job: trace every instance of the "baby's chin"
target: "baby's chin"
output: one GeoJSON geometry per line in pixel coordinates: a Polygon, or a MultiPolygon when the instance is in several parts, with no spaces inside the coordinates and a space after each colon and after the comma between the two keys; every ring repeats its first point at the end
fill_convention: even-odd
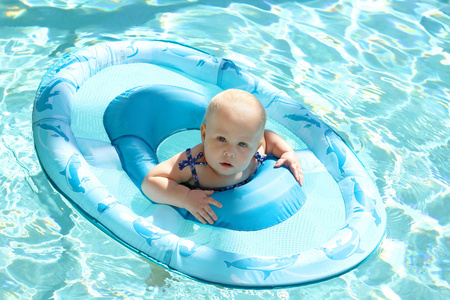
{"type": "Polygon", "coordinates": [[[221,175],[222,176],[227,177],[235,175],[240,172],[237,172],[233,170],[231,169],[233,168],[219,168],[215,170],[217,174],[221,175]]]}

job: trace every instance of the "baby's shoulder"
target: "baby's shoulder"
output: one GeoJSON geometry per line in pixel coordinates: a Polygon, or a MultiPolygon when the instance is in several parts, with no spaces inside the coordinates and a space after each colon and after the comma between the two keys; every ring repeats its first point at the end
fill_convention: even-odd
{"type": "Polygon", "coordinates": [[[187,148],[187,149],[183,151],[178,153],[172,157],[171,158],[172,161],[177,163],[183,160],[188,160],[188,152],[192,158],[196,158],[200,153],[203,153],[203,147],[202,143],[191,148],[187,148]]]}
{"type": "Polygon", "coordinates": [[[180,170],[184,170],[185,168],[189,169],[191,168],[187,166],[196,165],[206,165],[206,161],[203,154],[203,146],[204,145],[200,144],[192,148],[189,148],[182,152],[181,152],[173,157],[173,163],[177,163],[179,167],[180,170]]]}
{"type": "Polygon", "coordinates": [[[184,183],[191,187],[197,187],[199,182],[198,177],[204,177],[205,171],[209,169],[202,151],[204,150],[203,144],[199,144],[191,148],[187,149],[179,155],[178,159],[178,164],[180,172],[183,173],[184,183]]]}

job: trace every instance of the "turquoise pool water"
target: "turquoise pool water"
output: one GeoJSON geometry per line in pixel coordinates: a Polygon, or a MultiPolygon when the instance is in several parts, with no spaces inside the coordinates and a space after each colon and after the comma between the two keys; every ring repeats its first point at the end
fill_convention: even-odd
{"type": "Polygon", "coordinates": [[[449,152],[450,102],[450,7],[445,0],[410,1],[367,0],[363,1],[197,1],[176,0],[168,1],[5,0],[0,5],[0,235],[0,299],[92,299],[98,297],[109,299],[447,299],[450,295],[450,156],[449,152]],[[232,59],[302,102],[338,131],[353,148],[372,175],[386,204],[388,223],[386,236],[377,252],[366,262],[354,270],[335,279],[307,286],[267,291],[238,290],[203,284],[172,273],[139,257],[105,235],[79,215],[49,184],[34,153],[31,129],[31,110],[36,89],[46,70],[68,52],[100,42],[136,38],[167,39],[191,45],[219,56],[232,59]]]}

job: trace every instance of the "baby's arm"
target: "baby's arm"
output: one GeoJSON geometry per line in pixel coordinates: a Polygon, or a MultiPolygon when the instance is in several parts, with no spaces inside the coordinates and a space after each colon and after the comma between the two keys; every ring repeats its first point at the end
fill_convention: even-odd
{"type": "Polygon", "coordinates": [[[288,166],[295,178],[302,186],[303,184],[303,172],[298,158],[294,151],[287,143],[284,139],[274,132],[269,130],[265,130],[264,135],[266,146],[265,154],[272,154],[279,159],[275,165],[275,167],[279,167],[283,165],[288,166]]]}
{"type": "Polygon", "coordinates": [[[200,221],[204,224],[208,223],[213,224],[218,218],[209,205],[213,205],[222,208],[221,204],[209,196],[213,193],[213,191],[193,190],[179,183],[188,181],[192,176],[189,167],[179,171],[178,164],[180,160],[186,159],[186,154],[184,152],[174,156],[170,159],[159,164],[152,169],[146,176],[143,181],[141,186],[142,190],[147,197],[153,201],[158,203],[171,205],[186,209],[200,221]]]}

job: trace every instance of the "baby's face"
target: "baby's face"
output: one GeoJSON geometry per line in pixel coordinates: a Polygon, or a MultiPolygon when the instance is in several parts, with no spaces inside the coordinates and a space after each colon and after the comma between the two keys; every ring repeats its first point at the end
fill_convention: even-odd
{"type": "Polygon", "coordinates": [[[243,108],[237,111],[224,107],[217,112],[212,114],[201,128],[202,140],[204,144],[204,152],[205,158],[208,164],[216,173],[226,176],[234,175],[244,171],[248,168],[253,157],[261,144],[263,129],[260,125],[260,116],[255,112],[250,109],[243,108]]]}

